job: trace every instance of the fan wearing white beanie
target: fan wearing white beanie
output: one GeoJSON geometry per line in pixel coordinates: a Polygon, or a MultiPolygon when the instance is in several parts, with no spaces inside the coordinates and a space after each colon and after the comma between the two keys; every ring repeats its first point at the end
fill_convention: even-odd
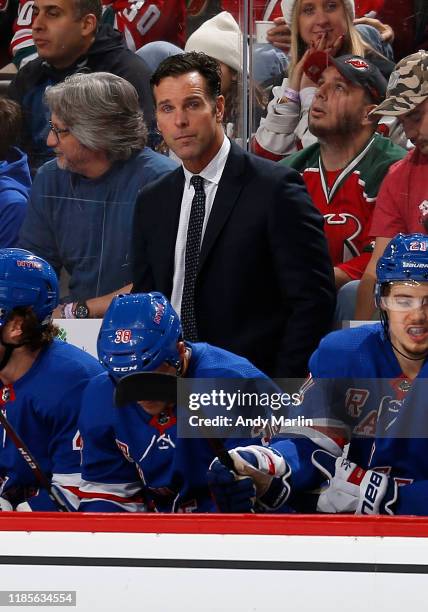
{"type": "Polygon", "coordinates": [[[212,18],[204,22],[188,39],[185,46],[185,52],[192,52],[190,51],[202,52],[214,58],[220,62],[222,69],[222,94],[225,94],[224,88],[228,85],[230,80],[238,73],[242,72],[242,35],[238,24],[229,12],[223,11],[212,18]]]}
{"type": "Polygon", "coordinates": [[[328,0],[282,0],[282,8],[285,19],[291,30],[291,45],[288,78],[283,81],[282,86],[273,89],[274,96],[269,104],[267,115],[261,122],[254,139],[254,150],[258,155],[278,160],[293,152],[316,142],[316,138],[308,130],[308,113],[316,88],[315,84],[305,74],[303,68],[305,61],[310,53],[315,50],[324,50],[333,55],[353,54],[373,60],[387,78],[394,68],[394,63],[379,55],[360,35],[353,23],[355,12],[354,0],[337,0],[333,3],[328,0]]]}
{"type": "Polygon", "coordinates": [[[239,76],[242,72],[242,35],[238,24],[229,12],[223,11],[203,23],[188,39],[185,46],[185,52],[202,52],[214,58],[220,63],[221,71],[221,92],[225,97],[225,115],[224,119],[227,135],[232,138],[237,136],[236,129],[239,114],[238,83],[239,76]]]}
{"type": "MultiPolygon", "coordinates": [[[[281,0],[281,6],[282,12],[286,22],[291,25],[293,12],[297,0],[281,0]]],[[[355,18],[355,9],[354,0],[343,0],[343,4],[350,15],[352,20],[355,18]]]]}

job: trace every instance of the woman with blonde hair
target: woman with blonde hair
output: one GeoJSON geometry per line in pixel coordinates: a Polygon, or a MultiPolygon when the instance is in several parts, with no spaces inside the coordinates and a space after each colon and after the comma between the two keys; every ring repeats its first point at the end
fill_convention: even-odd
{"type": "Polygon", "coordinates": [[[354,0],[282,0],[282,8],[285,20],[290,24],[291,36],[290,64],[287,78],[283,81],[282,86],[273,89],[274,96],[269,104],[267,115],[261,122],[254,139],[254,152],[264,157],[276,160],[316,141],[315,137],[309,133],[307,116],[316,88],[315,84],[305,74],[303,68],[309,54],[317,50],[326,50],[332,55],[350,54],[367,57],[376,64],[387,79],[394,68],[394,64],[374,50],[360,35],[353,23],[355,12],[354,0]]]}

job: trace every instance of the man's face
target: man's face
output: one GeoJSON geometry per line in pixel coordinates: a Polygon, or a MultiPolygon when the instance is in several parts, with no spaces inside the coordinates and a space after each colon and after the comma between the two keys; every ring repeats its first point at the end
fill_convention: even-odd
{"type": "Polygon", "coordinates": [[[398,118],[402,124],[407,137],[424,155],[428,155],[428,98],[411,111],[398,117],[398,118]]]}
{"type": "Polygon", "coordinates": [[[383,306],[388,315],[391,340],[393,345],[403,353],[408,356],[414,358],[423,357],[428,354],[428,283],[423,283],[416,285],[412,285],[396,283],[392,284],[390,293],[387,297],[391,302],[390,307],[383,306]]]}
{"type": "MultiPolygon", "coordinates": [[[[52,129],[47,136],[47,146],[53,148],[56,156],[57,162],[59,168],[87,176],[91,176],[91,168],[94,158],[94,152],[82,145],[72,133],[67,131],[58,134],[58,137],[52,129]]],[[[67,130],[67,126],[53,113],[51,119],[52,125],[60,130],[67,130]]]]}
{"type": "Polygon", "coordinates": [[[69,66],[81,55],[87,50],[87,28],[86,17],[77,20],[73,0],[34,0],[32,34],[39,56],[58,68],[64,68],[69,66]]]}
{"type": "Polygon", "coordinates": [[[342,137],[347,140],[354,134],[362,130],[362,120],[366,116],[369,105],[367,104],[363,88],[350,83],[340,74],[334,66],[330,66],[324,70],[319,80],[318,87],[309,114],[309,129],[313,134],[322,140],[329,137],[342,137]]]}
{"type": "Polygon", "coordinates": [[[221,123],[224,111],[224,98],[218,95],[215,104],[207,93],[205,80],[199,72],[194,71],[175,77],[166,77],[154,89],[156,107],[157,125],[167,145],[183,162],[185,166],[190,172],[198,173],[208,164],[218,151],[222,143],[224,135],[221,123]]]}

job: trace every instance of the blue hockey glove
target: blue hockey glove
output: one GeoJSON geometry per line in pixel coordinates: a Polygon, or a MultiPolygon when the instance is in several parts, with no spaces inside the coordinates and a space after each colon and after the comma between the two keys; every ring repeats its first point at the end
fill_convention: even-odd
{"type": "Polygon", "coordinates": [[[318,512],[333,513],[378,514],[386,513],[393,514],[389,508],[396,499],[396,484],[385,474],[372,470],[365,470],[343,457],[337,457],[324,450],[315,450],[312,455],[312,462],[329,480],[329,486],[320,494],[317,506],[318,512]]]}
{"type": "MultiPolygon", "coordinates": [[[[237,447],[229,451],[235,465],[236,474],[234,474],[220,464],[218,459],[214,460],[208,473],[213,472],[213,467],[218,474],[222,469],[230,475],[226,486],[226,477],[223,485],[218,478],[216,491],[210,486],[217,501],[219,493],[222,497],[228,497],[230,501],[234,498],[242,506],[242,496],[246,486],[247,502],[253,507],[256,500],[258,508],[267,511],[276,511],[284,504],[290,494],[290,488],[287,479],[292,472],[280,453],[271,448],[267,448],[255,445],[244,447],[237,447]],[[236,480],[236,475],[241,477],[250,477],[254,489],[249,489],[249,483],[239,485],[239,482],[244,482],[248,479],[236,480]],[[230,476],[234,478],[235,484],[231,481],[230,476]]],[[[212,483],[212,476],[207,477],[212,483]]],[[[236,510],[237,511],[249,511],[247,510],[236,510]]]]}
{"type": "Polygon", "coordinates": [[[219,461],[219,459],[215,459],[210,466],[207,475],[207,481],[219,511],[223,513],[238,513],[253,512],[256,496],[255,485],[250,477],[239,478],[219,461]]]}

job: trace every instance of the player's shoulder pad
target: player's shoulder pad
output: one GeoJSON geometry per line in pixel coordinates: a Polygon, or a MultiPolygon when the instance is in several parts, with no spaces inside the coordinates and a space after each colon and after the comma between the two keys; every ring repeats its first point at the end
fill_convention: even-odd
{"type": "Polygon", "coordinates": [[[383,336],[383,331],[380,323],[374,323],[332,332],[322,339],[319,346],[310,358],[309,367],[313,377],[330,377],[358,375],[355,369],[355,359],[356,355],[360,354],[372,345],[378,344],[383,336]]]}

